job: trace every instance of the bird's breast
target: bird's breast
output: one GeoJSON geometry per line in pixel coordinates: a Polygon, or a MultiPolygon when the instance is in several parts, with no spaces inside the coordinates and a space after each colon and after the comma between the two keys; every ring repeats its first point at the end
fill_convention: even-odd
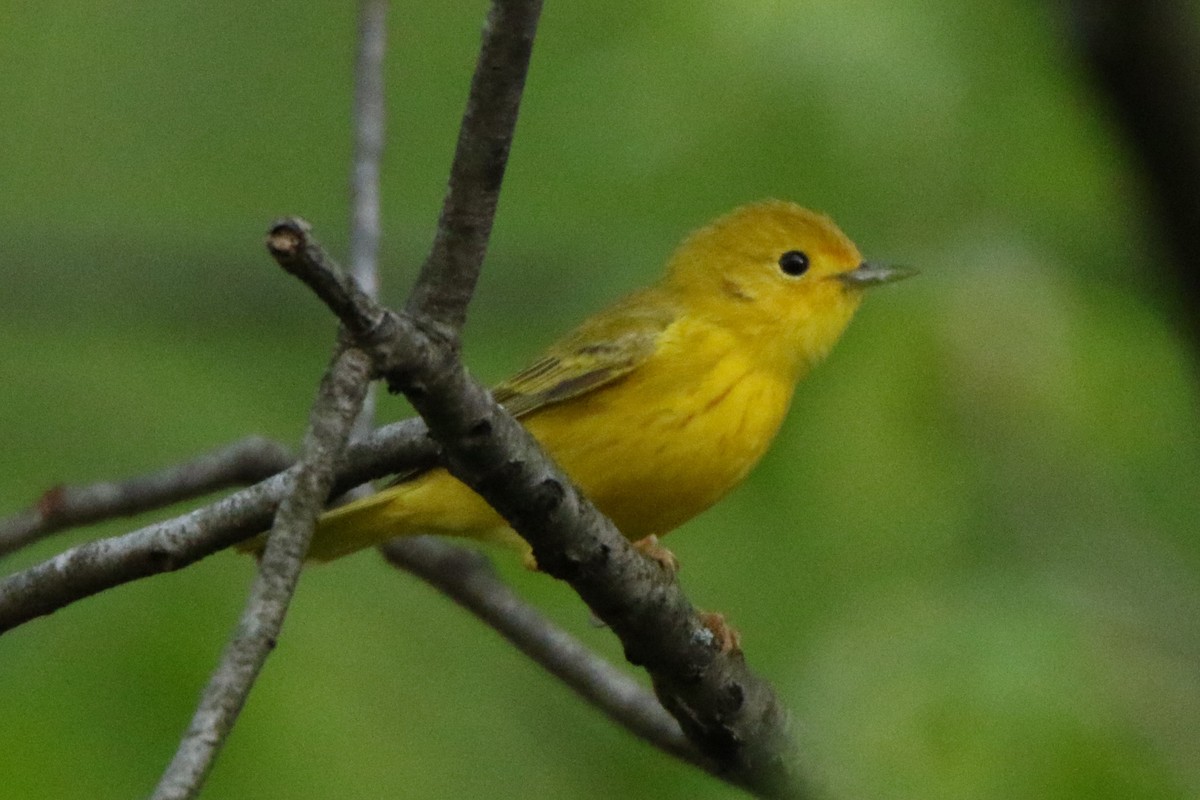
{"type": "Polygon", "coordinates": [[[544,409],[526,421],[530,430],[599,508],[630,538],[665,534],[713,504],[743,480],[771,443],[786,413],[792,391],[792,381],[762,369],[740,356],[736,347],[716,348],[711,359],[654,360],[615,383],[569,403],[544,409]]]}

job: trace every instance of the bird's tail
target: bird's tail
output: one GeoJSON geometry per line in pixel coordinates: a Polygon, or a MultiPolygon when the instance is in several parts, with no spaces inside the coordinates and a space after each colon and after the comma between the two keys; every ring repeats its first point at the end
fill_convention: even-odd
{"type": "MultiPolygon", "coordinates": [[[[307,557],[309,561],[327,562],[380,543],[393,536],[404,532],[397,513],[402,505],[388,492],[379,492],[326,512],[319,517],[307,557]]],[[[260,555],[266,543],[265,533],[236,546],[239,551],[260,555]]]]}
{"type": "MultiPolygon", "coordinates": [[[[438,470],[386,488],[379,492],[326,512],[318,520],[308,555],[310,561],[330,561],[398,536],[421,534],[449,535],[505,545],[527,555],[530,547],[476,494],[443,471],[438,470]]],[[[266,542],[264,534],[240,546],[243,551],[261,553],[266,542]]]]}

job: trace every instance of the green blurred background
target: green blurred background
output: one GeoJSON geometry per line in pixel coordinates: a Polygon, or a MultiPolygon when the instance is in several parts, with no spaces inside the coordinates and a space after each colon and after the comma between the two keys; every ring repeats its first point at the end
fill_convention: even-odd
{"type": "MultiPolygon", "coordinates": [[[[744,201],[779,195],[831,213],[868,256],[921,267],[921,278],[873,293],[828,363],[802,386],[779,441],[745,486],[670,540],[695,603],[726,612],[743,633],[749,659],[787,698],[816,775],[834,798],[1183,798],[1200,794],[1200,410],[1195,353],[1186,341],[1137,169],[1048,5],[1027,0],[845,0],[551,3],[546,7],[488,263],[466,336],[467,361],[483,378],[498,380],[581,316],[651,278],[685,231],[744,201]]],[[[129,475],[255,432],[295,444],[332,342],[330,315],[265,256],[261,238],[271,218],[304,214],[333,251],[344,254],[353,3],[0,4],[0,437],[0,507],[17,511],[50,485],[129,475]]],[[[443,598],[367,553],[306,573],[280,642],[210,780],[206,796],[272,798],[728,797],[736,792],[657,753],[617,729],[443,598]]],[[[244,600],[254,564],[223,553],[186,570],[110,591],[6,634],[0,642],[0,798],[125,798],[147,795],[172,753],[244,600]]],[[[388,68],[390,115],[384,182],[385,296],[400,301],[432,234],[486,4],[394,2],[388,68]]],[[[520,592],[614,660],[621,652],[565,585],[523,570],[504,552],[496,561],[520,592]]],[[[6,560],[6,571],[39,561],[75,541],[129,530],[138,519],[59,537],[6,560]]],[[[407,413],[388,398],[383,419],[407,413]]]]}

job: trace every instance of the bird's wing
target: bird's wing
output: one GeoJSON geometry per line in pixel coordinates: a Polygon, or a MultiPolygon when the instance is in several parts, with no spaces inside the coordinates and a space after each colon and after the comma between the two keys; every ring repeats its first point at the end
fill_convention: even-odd
{"type": "MultiPolygon", "coordinates": [[[[658,291],[651,289],[630,296],[583,323],[546,350],[544,354],[526,368],[494,388],[493,397],[518,419],[541,408],[573,398],[606,385],[633,371],[654,353],[662,335],[679,316],[679,309],[658,291]]],[[[425,467],[398,473],[387,485],[392,486],[403,483],[425,472],[425,467]]]]}
{"type": "Polygon", "coordinates": [[[678,317],[678,309],[655,290],[648,290],[629,297],[587,321],[553,345],[530,366],[494,388],[493,397],[518,419],[546,406],[576,397],[606,385],[636,369],[654,353],[662,335],[678,317]]]}

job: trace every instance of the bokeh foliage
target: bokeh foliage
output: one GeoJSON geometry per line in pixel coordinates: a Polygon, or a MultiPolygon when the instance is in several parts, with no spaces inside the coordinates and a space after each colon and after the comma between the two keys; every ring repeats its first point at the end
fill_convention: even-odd
{"type": "MultiPolygon", "coordinates": [[[[845,0],[551,3],[546,7],[489,262],[467,334],[467,359],[482,376],[497,379],[582,315],[650,278],[685,230],[743,201],[781,195],[830,212],[869,255],[920,266],[923,276],[872,296],[829,362],[803,385],[781,438],[747,485],[668,542],[686,565],[681,579],[700,606],[723,609],[743,632],[749,657],[788,697],[819,778],[836,798],[1176,798],[1200,793],[1200,416],[1194,355],[1180,335],[1137,168],[1072,56],[1053,6],[1022,1],[845,0]]],[[[52,483],[130,475],[253,432],[295,442],[330,345],[330,316],[268,261],[260,237],[273,216],[302,213],[335,251],[343,251],[353,4],[143,4],[0,5],[0,254],[7,268],[0,289],[0,504],[15,511],[52,483]]],[[[629,739],[441,597],[366,554],[306,574],[282,638],[208,786],[211,797],[719,797],[734,793],[629,739]]],[[[0,642],[0,798],[124,798],[146,794],[169,757],[244,599],[253,564],[225,553],[184,571],[115,590],[5,635],[0,642]]],[[[394,2],[391,23],[389,150],[385,167],[385,294],[400,299],[431,236],[486,4],[394,2]]],[[[498,555],[499,565],[524,594],[613,659],[621,653],[567,589],[498,555]]],[[[45,543],[6,561],[11,569],[54,554],[68,542],[129,529],[125,521],[45,543]]]]}

